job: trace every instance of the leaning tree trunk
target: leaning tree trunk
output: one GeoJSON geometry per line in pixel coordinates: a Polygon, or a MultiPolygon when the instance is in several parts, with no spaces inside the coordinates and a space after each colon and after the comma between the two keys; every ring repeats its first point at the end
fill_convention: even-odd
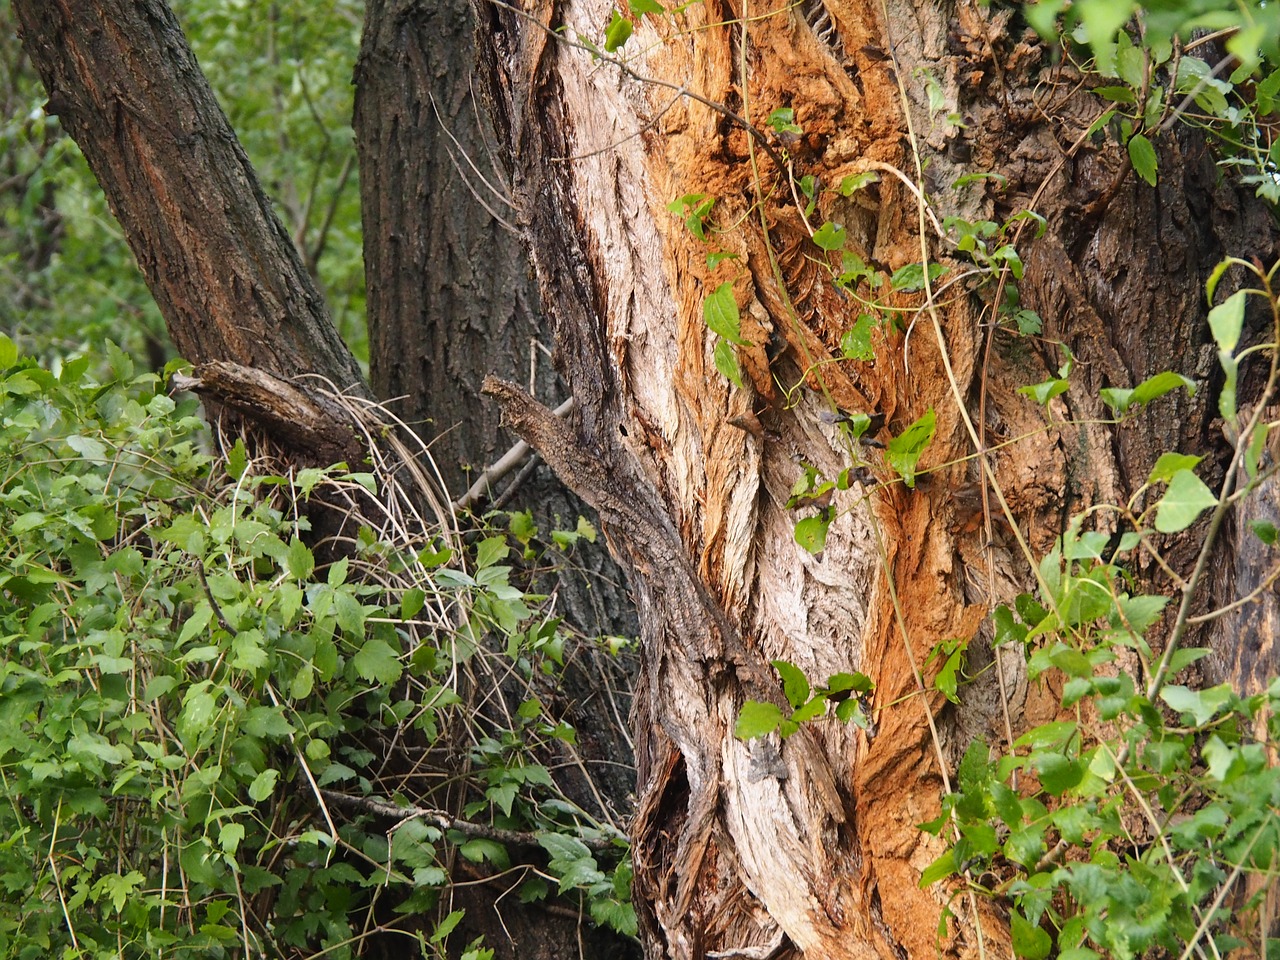
{"type": "Polygon", "coordinates": [[[17,0],[13,4],[26,50],[50,94],[46,107],[76,140],[103,189],[166,322],[176,349],[202,373],[197,385],[210,406],[265,431],[294,462],[321,464],[360,457],[361,447],[346,418],[317,387],[368,396],[360,370],[329,319],[325,304],[268,200],[199,67],[172,12],[162,1],[96,0],[76,6],[17,0]]]}
{"type": "MultiPolygon", "coordinates": [[[[1203,279],[1225,251],[1274,256],[1274,232],[1263,211],[1218,181],[1204,144],[1192,136],[1165,137],[1158,189],[1138,182],[1115,146],[1098,148],[1081,136],[1099,112],[1031,36],[1005,35],[1010,13],[982,13],[973,2],[818,0],[782,7],[713,0],[636,21],[625,69],[598,56],[615,7],[607,0],[523,3],[477,2],[488,91],[511,159],[514,195],[556,333],[556,360],[579,405],[567,424],[509,384],[491,384],[511,423],[600,514],[617,555],[635,579],[644,655],[634,709],[641,807],[633,828],[636,892],[649,957],[775,956],[921,958],[933,955],[944,891],[918,888],[921,871],[942,849],[915,826],[936,816],[948,769],[972,737],[994,738],[1052,714],[1057,700],[1029,687],[1016,657],[972,686],[956,713],[917,671],[939,641],[979,636],[986,613],[1033,584],[1012,538],[998,529],[986,550],[979,469],[963,458],[1021,436],[989,458],[1021,531],[1038,557],[1074,511],[1135,490],[1162,449],[1213,449],[1211,389],[1173,398],[1119,437],[1100,427],[1047,428],[1043,412],[1014,388],[1043,380],[1063,362],[1053,341],[1069,344],[1088,373],[1054,408],[1058,422],[1097,422],[1099,386],[1128,386],[1170,367],[1206,381],[1203,279]],[[850,199],[823,192],[813,222],[843,222],[850,249],[883,273],[921,262],[924,213],[893,169],[923,184],[946,213],[1001,218],[1031,205],[1049,219],[1048,234],[1021,247],[1028,266],[1021,298],[1045,317],[1045,339],[1033,344],[984,330],[980,298],[954,297],[933,316],[912,296],[890,299],[912,322],[873,340],[875,361],[841,360],[840,339],[863,309],[835,293],[786,178],[813,175],[827,188],[872,169],[882,182],[850,199]],[[834,494],[835,517],[820,556],[798,547],[787,502],[804,464],[832,479],[852,464],[835,422],[841,413],[882,414],[892,435],[932,408],[938,425],[914,492],[873,466],[874,483],[834,494]],[[740,743],[732,731],[745,699],[785,703],[771,660],[788,660],[814,680],[860,670],[876,681],[873,737],[846,725],[808,724],[780,745],[740,743]],[[717,373],[702,301],[727,280],[742,314],[744,390],[717,373]],[[688,194],[717,197],[704,243],[666,205],[688,194]],[[803,135],[755,136],[742,127],[787,106],[803,135]],[[980,169],[1009,177],[1006,193],[950,189],[957,175],[980,169]],[[1048,116],[1035,85],[1059,91],[1048,116]],[[737,255],[711,269],[708,251],[737,255]],[[931,105],[924,77],[945,102],[931,105]]],[[[977,950],[966,909],[945,951],[977,950]]],[[[988,950],[1008,956],[998,917],[985,917],[988,950]]]]}

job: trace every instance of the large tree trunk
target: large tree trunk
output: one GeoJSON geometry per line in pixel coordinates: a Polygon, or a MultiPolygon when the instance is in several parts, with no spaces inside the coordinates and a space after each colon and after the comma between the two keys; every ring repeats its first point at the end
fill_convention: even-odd
{"type": "MultiPolygon", "coordinates": [[[[477,1],[486,77],[511,160],[514,194],[556,332],[556,358],[580,411],[565,424],[507,384],[492,384],[512,423],[600,513],[616,553],[634,577],[643,631],[643,665],[634,709],[641,805],[633,830],[636,890],[649,957],[798,955],[815,958],[933,956],[944,891],[916,883],[941,846],[915,826],[935,816],[950,767],[971,738],[1003,739],[1004,730],[1051,715],[1057,700],[1028,686],[1016,656],[967,689],[963,708],[952,713],[918,668],[940,640],[978,636],[986,612],[1034,584],[1013,537],[997,531],[990,553],[984,548],[981,497],[959,495],[983,476],[970,457],[977,446],[1024,438],[989,457],[1021,533],[1038,558],[1070,514],[1095,502],[1125,500],[1163,449],[1214,450],[1212,388],[1172,398],[1119,434],[1099,426],[1046,427],[1044,413],[1014,388],[1043,380],[1063,362],[1052,340],[1068,343],[1088,372],[1053,408],[1060,421],[1096,422],[1099,386],[1128,386],[1170,367],[1206,381],[1203,279],[1225,251],[1275,256],[1273,225],[1246,194],[1221,185],[1204,145],[1195,136],[1164,137],[1159,188],[1137,181],[1118,148],[1082,143],[1097,101],[1064,81],[1047,119],[1035,84],[1055,81],[1047,51],[970,4],[817,0],[781,10],[715,0],[637,22],[626,72],[566,38],[601,38],[614,10],[607,0],[518,4],[477,1]],[[1021,298],[1047,321],[1040,343],[983,332],[980,298],[962,296],[875,340],[874,363],[833,359],[861,309],[835,294],[776,161],[732,115],[754,122],[790,106],[805,136],[789,144],[796,178],[811,173],[830,189],[846,175],[877,168],[882,182],[859,203],[824,193],[816,218],[845,223],[852,250],[887,272],[921,260],[924,219],[914,196],[885,167],[923,181],[943,213],[1003,217],[1031,204],[1050,221],[1046,236],[1021,248],[1029,263],[1021,298]],[[880,489],[839,492],[824,552],[814,557],[797,545],[787,501],[805,463],[832,479],[851,462],[834,413],[883,413],[893,435],[932,407],[938,431],[920,466],[933,472],[912,491],[875,466],[880,489]],[[734,739],[734,724],[745,699],[784,703],[772,659],[788,660],[818,682],[839,671],[863,671],[875,680],[875,736],[832,722],[806,725],[773,753],[734,739]],[[738,351],[749,382],[739,391],[716,372],[701,303],[723,281],[731,279],[750,346],[738,351]],[[713,244],[705,247],[665,206],[687,194],[715,195],[713,244]],[[1004,195],[949,189],[958,174],[978,169],[1010,177],[1004,195]],[[932,115],[922,76],[933,76],[946,104],[932,115]],[[737,263],[707,269],[707,250],[735,252],[737,263]],[[967,126],[947,129],[946,114],[959,113],[967,126]]],[[[947,951],[975,952],[975,919],[966,908],[947,951]]],[[[1007,956],[1007,930],[985,917],[986,948],[1007,956]]]]}
{"type": "MultiPolygon", "coordinates": [[[[360,161],[372,387],[407,422],[417,425],[455,499],[516,441],[499,423],[499,412],[479,396],[486,374],[521,380],[554,407],[565,392],[542,344],[548,338],[524,246],[505,218],[512,214],[504,173],[493,157],[493,136],[473,85],[474,19],[467,0],[423,4],[410,0],[370,0],[356,76],[355,132],[360,161]]],[[[607,690],[629,688],[624,662],[591,643],[580,643],[571,654],[552,708],[578,731],[577,749],[593,783],[574,776],[571,756],[547,757],[577,804],[624,824],[634,787],[631,752],[625,729],[610,720],[607,690]]],[[[577,953],[579,940],[590,957],[620,956],[634,951],[634,945],[601,929],[580,930],[580,919],[508,897],[494,909],[507,884],[499,875],[491,888],[472,883],[454,891],[454,904],[467,907],[463,940],[482,934],[501,959],[554,960],[577,953]]],[[[599,540],[594,546],[583,540],[570,557],[553,563],[534,589],[556,596],[556,612],[585,637],[636,634],[635,614],[622,575],[599,540]]],[[[495,481],[473,508],[479,513],[500,494],[506,510],[530,509],[545,538],[551,528],[573,528],[580,514],[595,515],[542,464],[530,462],[495,481]]]]}

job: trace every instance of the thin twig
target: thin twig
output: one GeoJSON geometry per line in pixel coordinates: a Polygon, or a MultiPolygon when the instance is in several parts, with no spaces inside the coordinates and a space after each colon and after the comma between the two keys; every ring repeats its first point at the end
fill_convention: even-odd
{"type": "MultiPolygon", "coordinates": [[[[475,504],[488,496],[493,484],[520,464],[531,453],[532,448],[522,440],[515,444],[497,461],[487,468],[465,493],[453,505],[454,514],[460,514],[472,508],[475,504]]],[[[574,408],[575,402],[574,398],[569,398],[552,411],[555,416],[563,418],[574,408]]]]}

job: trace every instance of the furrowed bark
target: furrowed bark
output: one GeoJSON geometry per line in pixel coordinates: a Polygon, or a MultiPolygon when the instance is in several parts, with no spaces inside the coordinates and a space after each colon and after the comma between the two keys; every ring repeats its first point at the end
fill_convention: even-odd
{"type": "Polygon", "coordinates": [[[915,826],[937,814],[945,773],[972,739],[1003,740],[1005,708],[1016,731],[1054,716],[1054,691],[1028,687],[1020,655],[1005,660],[1006,689],[998,689],[982,622],[990,607],[1033,587],[1031,568],[998,522],[988,552],[973,445],[954,399],[959,396],[984,432],[992,466],[1038,559],[1071,514],[1101,500],[1124,502],[1160,449],[1215,449],[1210,422],[1211,369],[1200,369],[1203,277],[1225,250],[1275,244],[1264,211],[1216,181],[1211,159],[1193,134],[1169,143],[1158,196],[1131,175],[1118,151],[1083,142],[1096,100],[1058,72],[1034,36],[1009,30],[1009,11],[982,13],[975,5],[831,0],[778,9],[709,0],[669,16],[636,18],[625,71],[573,44],[582,35],[600,45],[614,5],[596,0],[477,3],[483,64],[499,133],[511,152],[513,194],[556,331],[557,362],[579,406],[564,424],[507,386],[492,386],[511,423],[600,514],[616,554],[637,583],[644,657],[633,717],[639,758],[640,810],[633,827],[637,903],[649,956],[919,957],[976,953],[979,921],[989,955],[1008,955],[1006,921],[958,902],[949,940],[937,941],[937,920],[948,892],[917,883],[941,846],[915,826]],[[907,319],[876,334],[874,363],[841,359],[840,339],[863,309],[838,295],[782,174],[730,113],[755,121],[788,106],[805,133],[786,144],[796,177],[812,173],[825,189],[811,223],[843,223],[849,248],[886,275],[904,266],[942,252],[913,195],[886,168],[917,180],[917,147],[925,189],[942,212],[998,220],[1032,204],[1049,218],[1049,234],[1019,246],[1028,262],[1022,300],[1044,314],[1047,335],[1092,358],[1086,384],[1053,407],[1055,426],[1015,387],[1045,379],[1062,362],[1055,345],[997,335],[988,346],[981,298],[949,295],[933,315],[915,294],[889,297],[907,319]],[[804,463],[831,479],[852,462],[833,413],[882,414],[892,435],[932,408],[938,431],[919,466],[928,474],[908,490],[864,447],[878,490],[838,492],[824,552],[813,557],[796,544],[787,500],[804,463]],[[805,725],[786,742],[749,746],[732,735],[745,699],[784,703],[772,659],[794,663],[814,682],[855,669],[875,679],[875,736],[829,721],[805,725]],[[1098,387],[1129,386],[1166,367],[1200,377],[1208,390],[1170,399],[1160,415],[1119,437],[1098,422],[1098,387]],[[733,390],[715,368],[702,300],[730,281],[749,345],[737,351],[748,386],[733,390]],[[946,639],[972,640],[965,700],[955,711],[914,670],[946,639]],[[665,206],[690,193],[717,198],[704,245],[665,206]],[[1008,194],[950,186],[975,168],[1010,177],[1008,194]],[[881,183],[848,199],[830,193],[847,174],[879,170],[881,183]],[[1039,83],[1062,92],[1052,119],[1037,111],[1039,83]],[[946,106],[931,110],[922,76],[934,78],[946,106]],[[732,252],[738,260],[710,268],[708,251],[732,252]],[[1176,230],[1176,257],[1160,245],[1176,230]],[[683,87],[725,109],[678,94],[683,87]]]}
{"type": "Polygon", "coordinates": [[[46,111],[55,115],[77,142],[104,191],[164,317],[178,352],[191,362],[226,361],[263,370],[285,379],[314,374],[340,390],[369,396],[358,367],[330,322],[321,296],[308,275],[289,236],[276,217],[168,6],[159,0],[92,0],[82,3],[17,0],[13,5],[28,54],[50,93],[46,111]]]}

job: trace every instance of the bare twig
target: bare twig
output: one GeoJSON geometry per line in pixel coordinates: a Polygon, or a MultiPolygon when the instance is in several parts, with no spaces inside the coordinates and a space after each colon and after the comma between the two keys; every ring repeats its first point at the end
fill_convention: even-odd
{"type": "MultiPolygon", "coordinates": [[[[532,452],[532,448],[522,440],[514,445],[497,461],[489,467],[453,505],[455,514],[463,513],[488,496],[493,484],[519,465],[532,452]]],[[[558,406],[553,412],[557,417],[564,417],[574,408],[575,402],[571,397],[558,406]]]]}

